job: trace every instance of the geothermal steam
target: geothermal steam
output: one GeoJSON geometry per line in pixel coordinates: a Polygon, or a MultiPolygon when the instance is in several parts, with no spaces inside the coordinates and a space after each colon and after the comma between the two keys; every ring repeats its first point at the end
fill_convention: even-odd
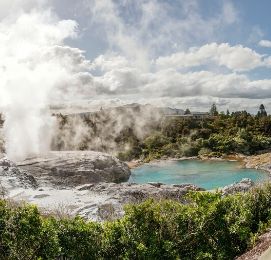
{"type": "Polygon", "coordinates": [[[66,47],[63,42],[67,37],[75,37],[76,23],[70,20],[64,20],[60,21],[52,15],[50,11],[42,12],[36,11],[32,11],[27,13],[22,13],[16,17],[7,17],[2,20],[0,25],[0,106],[5,118],[4,131],[7,156],[14,160],[21,160],[29,156],[39,154],[48,151],[50,143],[53,121],[49,111],[49,105],[51,100],[57,97],[61,92],[59,86],[63,89],[64,82],[69,80],[75,72],[72,60],[67,51],[71,52],[77,50],[77,56],[80,55],[79,50],[66,47]]]}

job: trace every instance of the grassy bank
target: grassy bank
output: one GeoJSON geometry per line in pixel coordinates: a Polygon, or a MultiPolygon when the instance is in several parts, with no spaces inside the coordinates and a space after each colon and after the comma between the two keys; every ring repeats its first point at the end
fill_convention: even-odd
{"type": "Polygon", "coordinates": [[[128,206],[124,217],[115,221],[103,223],[87,222],[78,217],[73,219],[59,219],[52,217],[42,216],[35,206],[27,205],[15,206],[4,200],[0,200],[0,253],[1,259],[55,259],[61,256],[70,259],[197,259],[231,259],[247,250],[255,241],[258,235],[271,223],[271,184],[265,184],[264,186],[256,188],[247,193],[224,197],[219,193],[198,192],[189,194],[187,198],[187,204],[181,204],[175,201],[155,201],[149,200],[141,204],[128,206]]]}

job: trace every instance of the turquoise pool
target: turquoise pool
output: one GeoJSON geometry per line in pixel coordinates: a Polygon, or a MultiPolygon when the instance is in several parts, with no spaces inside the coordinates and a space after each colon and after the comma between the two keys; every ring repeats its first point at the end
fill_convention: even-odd
{"type": "Polygon", "coordinates": [[[213,189],[231,184],[239,181],[243,178],[249,178],[256,182],[260,182],[269,179],[269,174],[263,171],[254,169],[244,169],[239,162],[231,161],[212,161],[190,160],[182,160],[180,161],[163,161],[155,163],[145,164],[132,170],[132,173],[129,182],[141,183],[154,182],[161,182],[167,184],[174,184],[191,183],[207,189],[213,189]]]}

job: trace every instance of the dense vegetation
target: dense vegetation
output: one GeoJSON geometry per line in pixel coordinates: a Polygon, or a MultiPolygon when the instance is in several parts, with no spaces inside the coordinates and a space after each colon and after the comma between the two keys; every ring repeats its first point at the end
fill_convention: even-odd
{"type": "Polygon", "coordinates": [[[0,200],[0,259],[55,259],[61,256],[65,259],[187,259],[232,259],[243,252],[254,243],[259,233],[269,226],[271,219],[271,185],[267,183],[264,187],[258,188],[244,194],[231,195],[224,197],[220,193],[196,192],[188,194],[186,198],[187,203],[183,204],[175,201],[155,201],[149,200],[141,204],[127,206],[125,216],[121,219],[104,223],[87,222],[78,217],[72,219],[67,218],[57,219],[53,217],[46,217],[41,215],[35,206],[26,205],[15,206],[4,200],[0,200]]]}
{"type": "Polygon", "coordinates": [[[176,117],[172,117],[164,118],[159,128],[156,129],[143,140],[138,140],[135,136],[129,150],[118,155],[122,160],[130,160],[134,158],[140,158],[146,161],[160,158],[164,156],[169,157],[196,156],[200,155],[219,156],[225,154],[240,153],[249,155],[265,149],[271,149],[271,116],[263,115],[252,115],[244,111],[228,114],[221,113],[211,117],[198,120],[188,118],[176,117]]]}
{"type": "MultiPolygon", "coordinates": [[[[158,108],[151,108],[147,106],[138,106],[131,108],[123,107],[113,110],[103,110],[92,113],[88,113],[77,116],[68,116],[58,115],[59,129],[55,135],[52,148],[56,150],[95,150],[117,154],[119,158],[123,160],[140,159],[147,161],[164,157],[176,157],[206,155],[211,156],[220,156],[224,154],[240,153],[249,155],[264,150],[271,148],[271,116],[266,113],[263,105],[261,105],[257,114],[253,115],[245,111],[219,113],[214,103],[210,110],[210,116],[201,119],[197,119],[190,117],[178,117],[164,116],[158,108]]],[[[184,114],[189,115],[190,111],[187,108],[184,114]]]]}

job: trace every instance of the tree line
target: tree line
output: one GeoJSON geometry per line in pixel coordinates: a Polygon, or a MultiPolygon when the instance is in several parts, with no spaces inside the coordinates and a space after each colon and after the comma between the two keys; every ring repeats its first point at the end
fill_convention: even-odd
{"type": "Polygon", "coordinates": [[[176,157],[205,155],[208,156],[219,156],[226,154],[241,153],[247,155],[251,155],[263,150],[267,150],[271,148],[271,116],[267,114],[263,105],[260,106],[259,111],[255,116],[245,111],[241,111],[221,113],[218,112],[215,104],[213,104],[210,110],[211,117],[203,118],[198,120],[190,118],[178,117],[173,117],[165,118],[159,126],[149,135],[143,140],[138,140],[135,135],[131,139],[131,132],[128,140],[133,140],[130,144],[130,149],[119,154],[119,159],[127,160],[139,158],[147,161],[164,157],[176,157]]]}

